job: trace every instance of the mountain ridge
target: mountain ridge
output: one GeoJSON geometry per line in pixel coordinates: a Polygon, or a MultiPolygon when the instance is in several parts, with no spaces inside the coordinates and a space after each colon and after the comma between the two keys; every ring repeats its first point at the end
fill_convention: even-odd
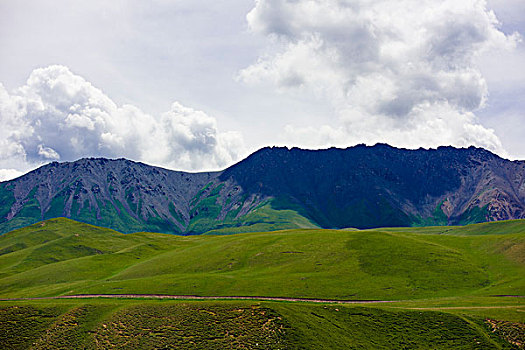
{"type": "Polygon", "coordinates": [[[444,225],[525,218],[525,162],[506,160],[484,149],[473,147],[459,149],[447,145],[434,149],[406,150],[382,144],[372,146],[360,145],[343,149],[308,150],[283,147],[264,147],[241,161],[221,171],[192,173],[165,169],[125,159],[85,158],[72,162],[50,163],[13,180],[0,183],[0,233],[48,218],[63,216],[125,232],[150,231],[183,234],[197,234],[209,231],[228,232],[316,227],[331,228],[353,227],[364,228],[391,226],[444,225]]]}

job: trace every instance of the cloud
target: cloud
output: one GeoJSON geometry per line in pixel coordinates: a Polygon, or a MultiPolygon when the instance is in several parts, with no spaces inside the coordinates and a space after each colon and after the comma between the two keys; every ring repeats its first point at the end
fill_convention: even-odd
{"type": "Polygon", "coordinates": [[[156,118],[131,105],[119,106],[101,91],[83,78],[74,74],[65,66],[54,65],[50,67],[35,69],[25,84],[9,93],[0,83],[0,121],[2,125],[0,132],[0,168],[4,169],[0,175],[4,178],[17,175],[16,171],[23,171],[51,160],[73,160],[89,156],[124,157],[168,167],[187,170],[218,168],[231,163],[243,152],[243,141],[240,134],[233,132],[219,132],[214,118],[201,111],[194,110],[175,102],[170,110],[156,118]]]}
{"type": "Polygon", "coordinates": [[[20,176],[24,173],[15,169],[0,169],[0,182],[10,180],[20,176]]]}
{"type": "Polygon", "coordinates": [[[45,159],[55,160],[59,160],[60,159],[60,155],[53,149],[48,147],[44,147],[43,145],[38,145],[38,155],[39,155],[45,159]]]}
{"type": "Polygon", "coordinates": [[[477,145],[501,153],[505,153],[495,132],[481,125],[474,113],[485,106],[488,96],[487,84],[476,64],[476,59],[487,50],[513,50],[521,38],[517,33],[506,35],[499,29],[500,25],[496,17],[483,0],[423,0],[379,1],[357,0],[352,1],[334,0],[257,0],[255,6],[246,17],[252,31],[269,36],[272,43],[267,54],[260,57],[257,62],[240,71],[238,78],[249,85],[275,86],[281,92],[294,94],[313,91],[318,96],[329,101],[339,118],[339,125],[325,125],[321,129],[291,125],[286,128],[285,136],[297,144],[313,147],[332,145],[346,145],[363,142],[368,143],[385,142],[404,147],[433,147],[445,144],[458,146],[477,145]]]}

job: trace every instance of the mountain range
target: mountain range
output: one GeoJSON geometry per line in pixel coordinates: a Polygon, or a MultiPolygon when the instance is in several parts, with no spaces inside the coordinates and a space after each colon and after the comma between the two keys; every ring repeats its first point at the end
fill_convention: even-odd
{"type": "Polygon", "coordinates": [[[395,148],[385,144],[371,146],[359,145],[345,149],[305,150],[297,148],[265,147],[223,171],[194,173],[168,170],[124,159],[85,158],[73,162],[49,163],[16,179],[0,183],[0,233],[50,218],[65,217],[125,232],[149,231],[180,234],[225,233],[297,228],[364,228],[441,225],[458,225],[481,222],[525,218],[525,161],[509,161],[481,148],[463,148],[445,147],[411,150],[395,148]]]}

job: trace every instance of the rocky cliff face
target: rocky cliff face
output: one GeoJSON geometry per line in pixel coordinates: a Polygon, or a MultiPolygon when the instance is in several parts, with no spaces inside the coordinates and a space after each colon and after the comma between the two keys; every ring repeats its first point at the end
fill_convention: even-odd
{"type": "Polygon", "coordinates": [[[462,224],[486,221],[525,218],[525,162],[505,160],[485,150],[472,147],[465,150],[442,146],[436,150],[405,150],[379,144],[371,147],[361,145],[345,149],[310,150],[279,148],[264,148],[222,172],[188,173],[168,170],[126,160],[88,159],[65,163],[51,163],[12,181],[0,183],[0,231],[4,231],[51,217],[64,216],[126,232],[149,231],[180,233],[201,233],[211,229],[268,224],[272,229],[305,226],[368,228],[386,226],[435,225],[462,224]]]}
{"type": "Polygon", "coordinates": [[[324,227],[352,227],[405,226],[419,224],[460,224],[484,221],[523,218],[525,214],[525,162],[511,162],[480,148],[457,149],[452,147],[441,147],[436,150],[407,150],[395,148],[382,144],[371,147],[362,145],[346,149],[333,149],[318,151],[278,148],[265,148],[220,174],[221,179],[235,179],[242,188],[250,192],[257,192],[280,199],[288,206],[299,208],[302,213],[324,227]]]}

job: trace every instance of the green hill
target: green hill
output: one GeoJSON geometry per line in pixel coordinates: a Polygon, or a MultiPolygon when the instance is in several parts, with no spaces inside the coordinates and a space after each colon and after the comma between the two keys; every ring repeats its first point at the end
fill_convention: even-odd
{"type": "Polygon", "coordinates": [[[302,229],[229,235],[178,236],[154,233],[124,234],[59,217],[0,236],[0,298],[15,298],[86,294],[160,294],[218,296],[260,296],[371,300],[399,300],[393,303],[365,304],[317,304],[310,302],[277,302],[250,300],[217,300],[199,301],[98,299],[0,300],[0,348],[10,349],[105,348],[140,349],[176,348],[187,349],[231,348],[238,349],[377,349],[407,348],[434,349],[516,349],[524,342],[525,316],[523,298],[494,296],[499,295],[522,295],[525,290],[525,221],[511,221],[457,227],[391,228],[368,230],[338,230],[302,229]]]}
{"type": "Polygon", "coordinates": [[[221,236],[178,236],[150,233],[123,234],[110,230],[63,219],[53,219],[8,233],[0,237],[0,297],[27,297],[90,293],[129,294],[184,294],[226,296],[268,296],[343,299],[365,299],[398,300],[465,295],[522,294],[525,288],[525,223],[521,221],[449,228],[414,228],[355,231],[339,230],[303,229],[221,236]],[[507,225],[509,233],[503,234],[507,225]]]}
{"type": "Polygon", "coordinates": [[[75,302],[71,301],[0,303],[0,348],[5,349],[189,349],[428,349],[518,349],[509,342],[523,341],[520,324],[516,322],[497,322],[496,332],[483,317],[445,312],[332,305],[238,302],[159,302],[147,301],[137,302],[92,300],[85,302],[75,302]]]}

